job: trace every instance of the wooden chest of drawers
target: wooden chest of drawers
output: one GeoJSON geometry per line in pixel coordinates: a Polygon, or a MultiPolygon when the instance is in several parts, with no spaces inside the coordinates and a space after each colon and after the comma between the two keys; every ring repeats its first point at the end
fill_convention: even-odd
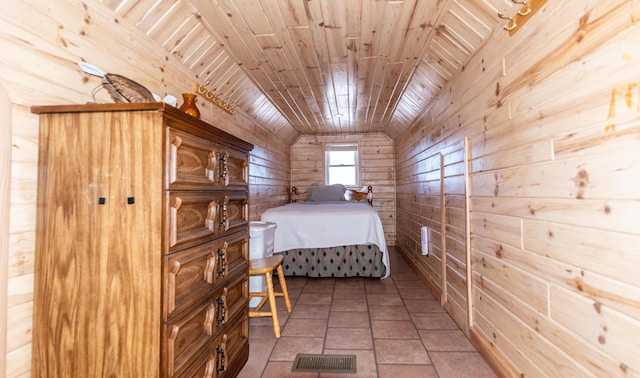
{"type": "Polygon", "coordinates": [[[248,153],[254,146],[164,104],[109,104],[34,107],[33,112],[40,114],[40,153],[35,278],[33,353],[33,377],[224,377],[237,375],[248,358],[248,153]]]}

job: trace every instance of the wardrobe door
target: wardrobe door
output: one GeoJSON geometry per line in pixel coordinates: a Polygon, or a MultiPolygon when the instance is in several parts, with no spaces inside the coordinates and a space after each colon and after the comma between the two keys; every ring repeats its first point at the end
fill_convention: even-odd
{"type": "Polygon", "coordinates": [[[161,162],[152,157],[161,144],[141,114],[89,112],[41,115],[38,233],[35,266],[34,345],[33,367],[36,376],[156,376],[159,356],[160,292],[156,277],[160,277],[161,184],[162,180],[161,162]],[[149,364],[139,364],[143,359],[149,364]]]}

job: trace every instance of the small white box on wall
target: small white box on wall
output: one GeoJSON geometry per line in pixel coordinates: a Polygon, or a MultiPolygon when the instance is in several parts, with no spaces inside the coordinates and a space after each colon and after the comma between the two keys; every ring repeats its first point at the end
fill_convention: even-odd
{"type": "Polygon", "coordinates": [[[422,225],[421,230],[421,249],[422,255],[423,255],[427,256],[429,252],[429,232],[427,227],[422,225]]]}

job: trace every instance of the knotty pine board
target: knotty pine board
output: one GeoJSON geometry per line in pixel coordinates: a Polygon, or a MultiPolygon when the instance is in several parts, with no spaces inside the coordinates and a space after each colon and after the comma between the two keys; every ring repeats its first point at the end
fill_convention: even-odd
{"type": "MultiPolygon", "coordinates": [[[[628,47],[635,46],[633,33],[620,31],[634,27],[629,18],[630,2],[570,4],[566,2],[549,11],[544,30],[537,27],[543,22],[533,19],[511,39],[497,32],[493,41],[489,42],[441,94],[433,106],[434,111],[413,133],[402,137],[397,145],[397,160],[410,159],[407,164],[418,164],[409,152],[431,142],[430,150],[435,152],[461,137],[470,135],[472,144],[472,218],[471,233],[478,244],[486,233],[495,245],[489,254],[499,253],[510,269],[529,271],[540,280],[561,284],[579,296],[632,316],[635,320],[625,326],[632,331],[638,324],[634,287],[619,282],[633,280],[628,269],[618,272],[617,267],[624,263],[637,264],[629,254],[629,243],[638,242],[636,202],[637,198],[637,157],[622,152],[637,150],[636,127],[638,123],[637,103],[634,83],[638,83],[637,53],[628,47]],[[589,22],[582,28],[588,31],[581,46],[570,38],[590,9],[589,22]],[[580,271],[594,287],[592,292],[579,292],[580,271]],[[525,78],[532,73],[541,73],[516,90],[512,90],[518,77],[525,78]],[[544,256],[555,234],[556,229],[561,240],[548,258],[544,256]],[[505,261],[506,251],[520,251],[515,263],[505,261]],[[515,64],[512,55],[501,61],[510,52],[522,53],[522,59],[515,64]],[[521,250],[522,244],[536,246],[537,254],[521,250]],[[578,10],[569,20],[564,8],[578,10]],[[496,182],[510,182],[505,188],[499,185],[496,198],[496,182]],[[552,28],[554,18],[565,22],[552,28]],[[498,104],[497,96],[503,96],[507,101],[498,104]],[[545,65],[535,65],[538,60],[545,60],[545,65]],[[596,249],[601,255],[599,269],[596,249]],[[573,272],[561,274],[563,268],[573,272]]],[[[552,349],[550,367],[557,370],[586,373],[586,368],[600,375],[616,375],[621,371],[637,371],[626,356],[622,363],[601,352],[602,346],[588,346],[579,339],[566,336],[571,333],[542,315],[535,322],[528,322],[529,312],[511,308],[512,321],[503,324],[496,307],[477,304],[473,311],[477,326],[487,329],[473,332],[485,335],[499,351],[518,367],[517,371],[535,375],[540,358],[535,350],[543,345],[552,349]],[[528,338],[527,327],[544,327],[555,329],[536,337],[537,348],[521,341],[528,338]],[[585,350],[596,353],[598,363],[592,365],[585,350]],[[527,351],[517,357],[515,350],[527,351]],[[499,338],[490,339],[493,331],[499,338]]],[[[505,294],[505,304],[521,291],[500,285],[482,297],[485,302],[505,294]]],[[[473,254],[485,253],[488,246],[478,245],[473,254]]],[[[398,169],[398,182],[405,180],[405,170],[398,169]]],[[[550,305],[569,311],[568,307],[550,300],[550,305]]],[[[404,234],[398,233],[398,245],[405,246],[404,234]]],[[[617,342],[624,343],[623,338],[616,334],[617,342]]]]}

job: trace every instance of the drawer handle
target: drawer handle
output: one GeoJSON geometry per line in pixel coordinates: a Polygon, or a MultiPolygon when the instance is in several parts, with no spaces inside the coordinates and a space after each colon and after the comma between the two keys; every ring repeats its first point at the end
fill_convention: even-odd
{"type": "Polygon", "coordinates": [[[217,326],[224,325],[226,321],[227,305],[226,301],[227,293],[228,289],[225,287],[223,291],[223,293],[222,297],[217,297],[216,301],[217,307],[216,311],[217,313],[216,324],[217,326]]]}
{"type": "Polygon", "coordinates": [[[219,172],[218,183],[222,184],[224,186],[228,186],[229,184],[228,160],[229,156],[228,152],[222,152],[218,154],[219,166],[219,172]]]}
{"type": "Polygon", "coordinates": [[[227,268],[226,257],[226,253],[228,246],[228,242],[224,242],[222,248],[218,250],[217,256],[218,258],[218,268],[216,273],[216,277],[218,278],[223,277],[226,275],[227,268]]]}
{"type": "Polygon", "coordinates": [[[228,335],[224,334],[222,343],[220,345],[216,346],[217,364],[216,372],[216,376],[218,376],[223,372],[225,371],[225,357],[226,351],[225,353],[226,346],[227,336],[228,335]]]}
{"type": "Polygon", "coordinates": [[[218,223],[218,230],[222,229],[224,231],[228,231],[229,229],[228,209],[228,205],[229,199],[226,195],[223,199],[218,201],[219,213],[220,219],[218,223]]]}
{"type": "Polygon", "coordinates": [[[205,316],[204,327],[204,331],[206,335],[211,336],[213,335],[213,320],[215,319],[216,315],[216,308],[212,302],[207,309],[206,315],[205,316]]]}

